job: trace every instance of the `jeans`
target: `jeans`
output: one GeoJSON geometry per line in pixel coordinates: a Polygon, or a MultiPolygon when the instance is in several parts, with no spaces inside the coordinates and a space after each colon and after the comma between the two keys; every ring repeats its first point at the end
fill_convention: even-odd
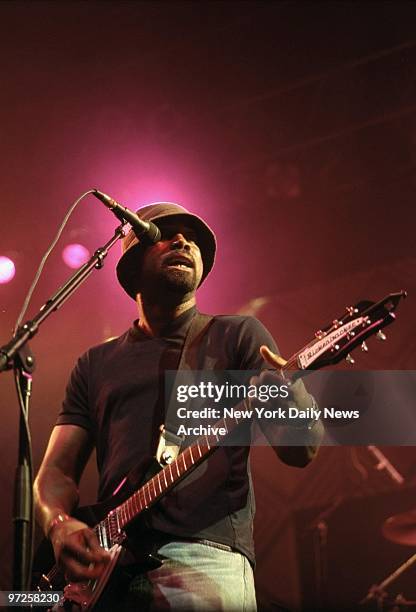
{"type": "Polygon", "coordinates": [[[111,595],[111,602],[107,601],[106,610],[129,612],[150,612],[171,610],[189,612],[219,611],[230,612],[257,612],[252,568],[246,557],[238,552],[220,549],[210,545],[189,541],[174,541],[162,545],[156,553],[165,559],[160,567],[142,574],[131,573],[123,589],[111,595]]]}

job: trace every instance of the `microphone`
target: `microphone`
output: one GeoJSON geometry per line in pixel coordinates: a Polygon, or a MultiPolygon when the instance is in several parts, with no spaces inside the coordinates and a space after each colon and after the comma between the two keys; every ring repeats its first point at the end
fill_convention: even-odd
{"type": "Polygon", "coordinates": [[[161,238],[161,233],[158,227],[151,221],[148,222],[141,219],[137,214],[120,204],[108,195],[96,189],[92,190],[93,195],[112,211],[119,220],[123,222],[128,222],[131,226],[137,238],[153,243],[158,242],[161,238]]]}

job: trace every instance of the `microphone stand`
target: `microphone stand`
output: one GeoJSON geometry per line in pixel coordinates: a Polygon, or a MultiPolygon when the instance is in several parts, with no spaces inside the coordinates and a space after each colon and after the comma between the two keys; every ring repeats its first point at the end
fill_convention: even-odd
{"type": "Polygon", "coordinates": [[[404,478],[393,465],[377,446],[373,445],[368,445],[367,448],[370,453],[376,458],[378,462],[374,469],[380,471],[385,470],[386,472],[394,482],[400,485],[404,484],[404,478]]]}
{"type": "Polygon", "coordinates": [[[109,250],[118,240],[124,236],[124,228],[126,221],[122,218],[121,225],[117,227],[111,239],[101,247],[97,249],[91,258],[79,269],[67,281],[40,309],[36,316],[17,329],[12,339],[6,344],[0,348],[0,372],[7,370],[14,369],[16,386],[20,407],[18,462],[15,479],[13,520],[14,524],[14,551],[13,574],[13,589],[18,591],[30,590],[33,547],[33,517],[32,464],[29,422],[29,405],[32,383],[32,373],[35,367],[35,360],[30,350],[28,342],[38,331],[41,324],[68,299],[89,276],[95,268],[101,269],[109,250]]]}
{"type": "Polygon", "coordinates": [[[308,525],[308,529],[314,529],[314,539],[313,543],[314,549],[315,573],[316,595],[317,600],[316,605],[321,609],[326,609],[327,604],[328,570],[328,553],[327,549],[328,539],[328,520],[345,499],[345,496],[337,496],[328,508],[324,510],[308,525]]]}

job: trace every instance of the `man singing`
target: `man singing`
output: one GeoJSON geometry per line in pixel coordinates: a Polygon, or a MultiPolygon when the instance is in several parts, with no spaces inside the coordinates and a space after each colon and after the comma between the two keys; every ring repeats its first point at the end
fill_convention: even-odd
{"type": "MultiPolygon", "coordinates": [[[[68,383],[65,399],[35,483],[35,496],[38,521],[51,541],[57,561],[68,581],[77,582],[98,578],[108,562],[109,554],[100,546],[92,529],[72,516],[78,502],[78,483],[92,449],[96,447],[99,478],[98,501],[109,498],[125,476],[150,456],[154,456],[158,445],[161,424],[165,423],[164,371],[178,369],[187,337],[195,325],[199,326],[191,361],[194,370],[275,370],[272,375],[280,381],[279,368],[285,363],[278,355],[273,338],[259,321],[251,317],[221,315],[202,319],[196,307],[196,292],[213,267],[216,247],[215,234],[202,219],[174,203],[155,203],[136,211],[143,220],[155,222],[161,232],[161,241],[151,245],[137,239],[132,230],[123,240],[123,254],[117,266],[118,281],[129,296],[138,303],[139,317],[128,331],[116,339],[92,348],[79,359],[68,383]]],[[[249,446],[223,446],[217,449],[186,478],[152,508],[138,530],[130,535],[130,550],[123,565],[122,578],[117,585],[117,571],[110,582],[108,598],[101,601],[102,609],[145,610],[195,610],[256,611],[253,572],[254,557],[253,534],[254,501],[249,464],[249,446]],[[159,567],[143,568],[139,562],[139,548],[163,560],[159,567]]],[[[279,447],[271,441],[279,457],[291,465],[303,467],[314,457],[321,434],[320,423],[308,428],[305,446],[279,447]]],[[[300,380],[291,386],[291,401],[300,406],[311,405],[312,400],[300,380]]],[[[144,466],[140,478],[149,478],[144,466]]]]}

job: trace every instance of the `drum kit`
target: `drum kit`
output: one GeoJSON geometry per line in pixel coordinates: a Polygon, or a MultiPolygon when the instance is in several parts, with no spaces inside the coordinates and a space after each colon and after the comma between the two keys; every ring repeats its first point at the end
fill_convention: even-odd
{"type": "MultiPolygon", "coordinates": [[[[374,585],[370,588],[366,596],[360,603],[361,605],[376,604],[376,610],[382,612],[393,612],[416,611],[416,601],[407,600],[402,594],[397,595],[394,599],[390,598],[386,589],[404,573],[416,564],[416,553],[414,553],[391,574],[384,579],[381,583],[374,585]]],[[[382,527],[383,536],[388,540],[394,543],[410,547],[416,548],[416,509],[392,516],[385,521],[382,527]]]]}

